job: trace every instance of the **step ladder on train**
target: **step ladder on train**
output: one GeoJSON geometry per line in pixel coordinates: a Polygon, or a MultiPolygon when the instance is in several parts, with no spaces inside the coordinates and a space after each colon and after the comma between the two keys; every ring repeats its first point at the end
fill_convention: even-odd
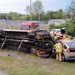
{"type": "MultiPolygon", "coordinates": [[[[3,41],[1,45],[1,49],[3,49],[3,48],[6,43],[6,41],[7,41],[11,38],[6,36],[3,41]]],[[[20,43],[17,49],[17,51],[18,53],[22,45],[23,41],[21,40],[19,40],[20,43]]],[[[11,41],[11,40],[10,39],[10,41],[11,41]]],[[[15,39],[15,41],[16,41],[16,40],[15,39]]]]}
{"type": "Polygon", "coordinates": [[[4,40],[1,46],[1,48],[2,50],[6,42],[7,36],[4,38],[4,40]]]}
{"type": "Polygon", "coordinates": [[[18,47],[17,52],[18,53],[21,48],[23,42],[22,39],[18,47]]]}
{"type": "MultiPolygon", "coordinates": [[[[0,40],[2,41],[0,47],[1,51],[6,43],[6,41],[7,41],[11,38],[7,36],[5,38],[1,38],[0,40]]],[[[18,47],[17,50],[17,54],[19,52],[23,42],[24,41],[20,40],[18,41],[20,42],[18,47]]],[[[10,39],[10,41],[11,41],[11,40],[10,39]]]]}

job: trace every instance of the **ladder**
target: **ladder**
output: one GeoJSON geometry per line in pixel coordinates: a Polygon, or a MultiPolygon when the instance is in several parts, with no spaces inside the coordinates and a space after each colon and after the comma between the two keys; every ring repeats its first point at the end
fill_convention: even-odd
{"type": "Polygon", "coordinates": [[[17,52],[18,53],[22,45],[23,41],[21,41],[18,47],[17,52]]]}
{"type": "Polygon", "coordinates": [[[1,46],[1,48],[2,50],[4,46],[7,38],[7,36],[6,36],[1,46]]]}

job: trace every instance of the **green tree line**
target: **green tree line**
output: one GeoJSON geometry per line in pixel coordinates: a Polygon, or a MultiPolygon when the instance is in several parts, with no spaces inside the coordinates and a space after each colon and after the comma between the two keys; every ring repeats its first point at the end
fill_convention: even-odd
{"type": "Polygon", "coordinates": [[[25,14],[21,14],[16,12],[10,12],[8,13],[0,13],[0,19],[11,20],[29,20],[29,15],[25,14]]]}
{"type": "MultiPolygon", "coordinates": [[[[44,20],[55,19],[62,19],[66,17],[66,16],[62,9],[57,10],[59,11],[48,11],[46,12],[42,11],[42,13],[40,15],[40,20],[44,20]],[[62,14],[63,12],[63,16],[62,14]]],[[[15,12],[10,12],[8,13],[0,13],[0,19],[11,20],[30,20],[30,15],[28,14],[22,14],[15,12]]],[[[32,14],[32,20],[39,20],[37,19],[35,14],[32,14]]]]}
{"type": "Polygon", "coordinates": [[[75,18],[75,1],[74,0],[72,0],[71,4],[69,6],[68,5],[66,11],[63,11],[63,9],[60,9],[56,11],[50,11],[49,9],[48,11],[44,11],[44,8],[41,0],[35,0],[34,2],[31,3],[31,6],[29,5],[27,6],[26,7],[25,10],[27,13],[26,14],[17,13],[18,12],[0,13],[0,19],[6,19],[6,20],[30,20],[30,17],[32,20],[44,20],[47,21],[51,19],[65,19],[67,16],[68,18],[72,18],[73,20],[74,21],[75,18]],[[66,11],[67,11],[67,12],[66,11]]]}

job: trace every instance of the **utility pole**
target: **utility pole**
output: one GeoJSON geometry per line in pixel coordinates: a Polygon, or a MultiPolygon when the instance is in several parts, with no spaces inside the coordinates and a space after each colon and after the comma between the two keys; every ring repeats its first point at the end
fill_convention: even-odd
{"type": "Polygon", "coordinates": [[[31,0],[30,1],[30,22],[32,19],[31,8],[32,8],[31,5],[31,0]]]}

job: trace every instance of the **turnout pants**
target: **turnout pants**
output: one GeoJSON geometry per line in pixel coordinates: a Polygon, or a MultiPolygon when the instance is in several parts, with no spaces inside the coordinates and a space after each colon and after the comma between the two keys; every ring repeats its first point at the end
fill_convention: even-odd
{"type": "Polygon", "coordinates": [[[56,60],[62,61],[62,57],[61,52],[57,52],[59,53],[56,53],[56,60]]]}

